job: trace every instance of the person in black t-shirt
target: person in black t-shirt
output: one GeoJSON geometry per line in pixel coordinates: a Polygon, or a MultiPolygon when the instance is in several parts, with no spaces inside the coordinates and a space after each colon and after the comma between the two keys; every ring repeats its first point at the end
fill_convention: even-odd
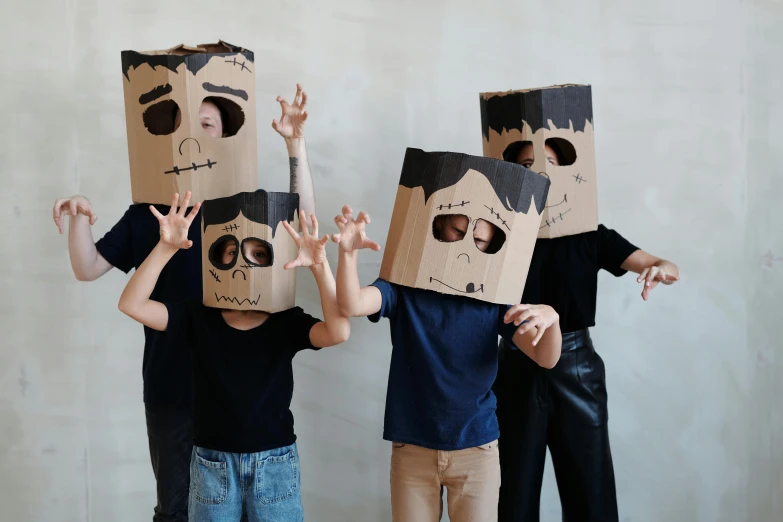
{"type": "MultiPolygon", "coordinates": [[[[549,239],[537,239],[522,301],[549,304],[559,313],[563,335],[562,356],[555,368],[546,371],[501,341],[499,373],[494,387],[498,400],[497,414],[500,428],[501,487],[499,509],[499,522],[535,522],[539,520],[541,490],[547,445],[550,450],[560,495],[564,521],[618,521],[614,473],[608,435],[607,395],[603,360],[594,350],[588,329],[595,325],[597,270],[604,269],[618,277],[630,271],[640,274],[636,281],[643,284],[642,299],[647,300],[652,290],[660,283],[668,285],[680,279],[677,265],[640,250],[614,231],[600,225],[596,231],[549,239]]],[[[533,148],[530,142],[519,142],[519,147],[509,147],[504,159],[529,167],[533,164],[533,148]]],[[[559,152],[548,143],[545,148],[547,160],[551,165],[559,165],[559,152]]]]}
{"type": "MultiPolygon", "coordinates": [[[[157,522],[187,522],[187,503],[189,487],[189,468],[193,444],[191,361],[186,351],[155,330],[144,327],[145,340],[142,373],[145,416],[151,462],[156,480],[157,503],[153,520],[157,522]]],[[[90,228],[98,220],[90,201],[84,196],[77,195],[69,198],[56,199],[53,209],[53,219],[61,235],[64,230],[65,216],[70,216],[68,242],[71,266],[78,281],[94,281],[115,267],[126,273],[140,266],[158,243],[159,235],[158,223],[145,204],[133,204],[105,236],[95,243],[90,228]]],[[[291,191],[301,195],[301,206],[309,216],[315,212],[313,189],[303,136],[307,113],[305,109],[307,96],[298,84],[293,104],[278,96],[282,111],[281,119],[273,122],[273,127],[285,140],[290,162],[291,191]]],[[[194,248],[177,252],[163,270],[152,293],[152,299],[164,301],[200,299],[202,294],[201,277],[201,235],[196,221],[189,232],[194,248]]],[[[223,134],[223,115],[218,106],[207,99],[199,109],[199,124],[211,138],[220,138],[223,134]]],[[[160,214],[168,214],[169,206],[155,205],[160,214]]],[[[180,116],[178,108],[171,116],[175,125],[180,116]]]]}
{"type": "Polygon", "coordinates": [[[309,267],[318,284],[325,320],[321,321],[306,314],[298,307],[271,314],[255,309],[222,309],[205,306],[201,301],[160,302],[149,298],[163,269],[179,249],[189,250],[194,244],[188,238],[188,231],[201,205],[197,203],[186,217],[190,194],[186,194],[182,207],[178,211],[176,195],[168,215],[149,207],[160,223],[160,240],[129,281],[120,299],[119,309],[134,319],[172,339],[179,338],[185,341],[178,349],[189,349],[193,359],[195,447],[192,454],[189,516],[191,521],[239,521],[244,510],[249,521],[272,520],[290,522],[303,520],[298,454],[290,405],[293,391],[292,359],[299,351],[330,346],[344,342],[350,334],[349,320],[338,311],[334,280],[325,255],[327,236],[319,240],[317,219],[312,215],[312,235],[301,211],[302,236],[290,226],[280,208],[294,208],[296,195],[279,205],[279,198],[254,214],[261,204],[254,199],[268,201],[266,192],[246,193],[250,207],[235,204],[236,216],[225,223],[211,224],[204,216],[204,230],[225,224],[231,232],[251,221],[266,226],[271,230],[239,242],[232,236],[222,236],[210,249],[210,261],[219,269],[209,272],[230,282],[231,296],[242,295],[242,285],[254,288],[250,271],[270,270],[275,263],[274,232],[280,222],[299,247],[298,257],[286,264],[284,268],[309,267]]]}

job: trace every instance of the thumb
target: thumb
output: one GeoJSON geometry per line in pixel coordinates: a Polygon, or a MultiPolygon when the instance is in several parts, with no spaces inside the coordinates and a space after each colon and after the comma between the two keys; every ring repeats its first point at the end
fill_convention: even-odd
{"type": "Polygon", "coordinates": [[[301,262],[298,258],[291,261],[290,261],[284,265],[284,269],[287,270],[301,266],[301,262]]]}
{"type": "Polygon", "coordinates": [[[341,237],[340,233],[335,233],[337,234],[332,234],[331,237],[332,242],[337,243],[341,242],[340,241],[340,237],[341,237]]]}

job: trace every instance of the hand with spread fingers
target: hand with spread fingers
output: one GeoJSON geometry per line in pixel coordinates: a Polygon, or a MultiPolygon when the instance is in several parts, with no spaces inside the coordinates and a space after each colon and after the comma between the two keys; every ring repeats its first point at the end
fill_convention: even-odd
{"type": "Polygon", "coordinates": [[[297,84],[297,88],[293,104],[289,104],[283,96],[278,96],[276,101],[280,103],[282,111],[280,120],[272,120],[272,126],[283,138],[302,138],[304,135],[304,125],[309,115],[305,109],[307,102],[307,95],[302,89],[301,85],[297,84]]]}
{"type": "Polygon", "coordinates": [[[59,234],[63,234],[64,228],[64,216],[68,215],[73,218],[79,215],[83,215],[89,218],[90,225],[94,225],[97,220],[97,216],[94,212],[88,199],[83,196],[77,195],[70,198],[57,199],[54,204],[53,209],[53,219],[59,230],[59,234]]]}
{"type": "Polygon", "coordinates": [[[537,344],[544,334],[546,329],[559,324],[559,315],[551,306],[543,305],[518,304],[509,308],[504,317],[505,324],[513,323],[519,327],[516,333],[520,335],[535,327],[538,331],[532,343],[533,347],[537,344]]]}
{"type": "Polygon", "coordinates": [[[650,292],[660,283],[666,285],[670,285],[679,280],[679,273],[677,267],[667,261],[663,261],[655,265],[645,268],[641,273],[637,279],[637,283],[643,283],[643,289],[641,295],[645,301],[649,299],[650,292]]]}
{"type": "Polygon", "coordinates": [[[315,215],[311,215],[312,229],[312,234],[310,231],[306,219],[304,210],[300,210],[300,221],[302,232],[301,236],[287,221],[283,221],[283,226],[295,241],[299,250],[297,257],[284,265],[285,270],[298,267],[312,267],[323,264],[326,260],[325,246],[329,239],[329,235],[325,234],[323,238],[319,239],[319,228],[317,219],[315,215]]]}
{"type": "Polygon", "coordinates": [[[179,194],[175,193],[172,202],[169,213],[165,216],[160,213],[154,206],[150,205],[150,209],[154,216],[158,219],[160,226],[160,241],[176,249],[188,249],[193,245],[192,241],[188,239],[188,231],[201,206],[200,202],[196,203],[190,212],[186,215],[187,208],[190,202],[191,192],[188,190],[180,208],[178,209],[179,194]]]}
{"type": "Polygon", "coordinates": [[[369,215],[362,211],[355,220],[353,217],[353,212],[349,204],[342,207],[342,214],[335,217],[335,224],[337,225],[339,232],[331,236],[332,241],[338,244],[341,250],[348,252],[368,248],[375,251],[380,251],[380,245],[367,237],[365,230],[365,226],[370,223],[370,219],[369,215]]]}

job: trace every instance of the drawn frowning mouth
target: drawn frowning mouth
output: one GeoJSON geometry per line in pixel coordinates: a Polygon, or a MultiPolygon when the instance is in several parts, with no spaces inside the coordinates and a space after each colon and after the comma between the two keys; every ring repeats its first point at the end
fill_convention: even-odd
{"type": "Polygon", "coordinates": [[[548,205],[544,208],[550,208],[558,206],[564,203],[567,203],[567,194],[564,194],[563,199],[561,202],[551,205],[548,205]]]}
{"type": "Polygon", "coordinates": [[[484,285],[482,283],[477,290],[473,282],[467,284],[464,290],[458,289],[451,286],[437,279],[430,277],[430,284],[434,281],[443,285],[455,291],[468,294],[479,292],[483,293],[484,289],[484,285]]]}
{"type": "Polygon", "coordinates": [[[207,163],[200,165],[195,164],[197,163],[193,163],[188,167],[184,167],[174,166],[172,170],[166,171],[165,170],[164,174],[174,174],[178,175],[182,172],[191,170],[195,171],[201,168],[206,167],[210,169],[218,162],[213,162],[208,158],[207,163]]]}

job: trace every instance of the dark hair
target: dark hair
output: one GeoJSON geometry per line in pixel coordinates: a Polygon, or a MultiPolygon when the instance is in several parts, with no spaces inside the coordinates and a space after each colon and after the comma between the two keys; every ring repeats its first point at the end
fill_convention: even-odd
{"type": "Polygon", "coordinates": [[[481,95],[480,99],[482,128],[485,139],[489,139],[489,128],[500,134],[505,130],[516,129],[522,131],[524,121],[529,125],[534,133],[543,127],[549,128],[549,119],[558,129],[569,128],[572,122],[574,131],[584,131],[586,121],[593,122],[591,91],[591,85],[569,85],[544,88],[530,91],[501,93],[489,96],[481,95]]]}
{"type": "MultiPolygon", "coordinates": [[[[174,72],[183,62],[190,72],[195,75],[200,69],[204,67],[213,56],[224,56],[228,57],[241,55],[249,62],[254,62],[254,53],[243,48],[220,41],[216,44],[200,44],[196,47],[201,51],[191,51],[183,46],[170,50],[171,54],[152,54],[127,50],[121,52],[123,74],[129,81],[128,72],[131,68],[135,69],[145,63],[152,67],[163,66],[174,72]]],[[[245,68],[244,64],[240,65],[245,68]]]]}
{"type": "Polygon", "coordinates": [[[291,221],[299,208],[299,195],[295,193],[269,192],[260,189],[254,192],[243,192],[227,197],[204,201],[201,210],[203,231],[210,225],[227,223],[233,220],[241,213],[248,219],[257,223],[270,226],[273,238],[278,224],[282,221],[291,221]]]}
{"type": "Polygon", "coordinates": [[[543,212],[550,185],[549,179],[514,163],[494,159],[447,152],[426,152],[419,149],[407,148],[399,184],[408,188],[423,187],[426,202],[436,191],[456,185],[470,169],[476,170],[486,177],[492,186],[496,194],[506,209],[527,214],[533,199],[538,215],[543,212]]]}

